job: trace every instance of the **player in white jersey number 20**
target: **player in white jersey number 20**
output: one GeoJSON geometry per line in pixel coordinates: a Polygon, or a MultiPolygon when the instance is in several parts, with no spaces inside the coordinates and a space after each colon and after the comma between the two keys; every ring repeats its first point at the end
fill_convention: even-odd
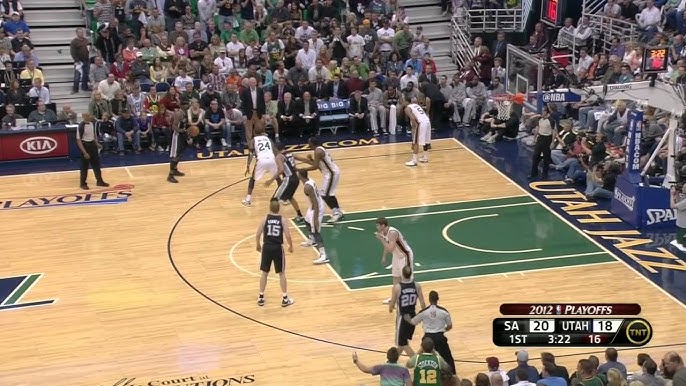
{"type": "MultiPolygon", "coordinates": [[[[276,156],[277,152],[274,145],[263,129],[259,127],[255,129],[255,135],[248,144],[249,150],[249,154],[246,167],[245,175],[249,175],[250,166],[254,155],[257,159],[253,172],[249,180],[247,194],[242,204],[246,206],[251,206],[251,197],[256,181],[260,180],[268,172],[271,176],[278,176],[278,170],[276,162],[276,156]]],[[[282,180],[278,177],[276,178],[277,184],[281,184],[282,180]]]]}
{"type": "Polygon", "coordinates": [[[306,246],[312,246],[316,247],[319,253],[319,258],[313,261],[314,264],[326,264],[329,260],[326,254],[323,241],[321,234],[321,226],[323,218],[324,206],[324,202],[314,181],[308,177],[308,172],[300,169],[297,173],[299,179],[304,185],[304,192],[307,198],[309,206],[305,216],[306,228],[308,231],[308,240],[301,245],[306,246]]]}
{"type": "Polygon", "coordinates": [[[413,154],[411,160],[405,163],[406,166],[417,166],[417,162],[428,163],[428,151],[431,147],[431,123],[429,118],[421,106],[417,104],[415,98],[413,98],[411,103],[405,108],[405,113],[411,125],[412,133],[412,148],[413,154]],[[419,146],[423,147],[423,153],[422,157],[418,159],[419,146]]]}

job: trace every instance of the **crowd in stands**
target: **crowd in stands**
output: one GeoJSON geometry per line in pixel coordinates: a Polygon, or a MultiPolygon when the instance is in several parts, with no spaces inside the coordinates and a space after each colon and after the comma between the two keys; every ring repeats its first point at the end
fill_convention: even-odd
{"type": "MultiPolygon", "coordinates": [[[[282,136],[318,133],[321,128],[317,101],[349,100],[346,125],[355,131],[368,131],[376,135],[394,135],[397,128],[389,125],[390,115],[395,114],[401,131],[406,124],[403,120],[403,106],[413,101],[421,103],[431,115],[440,112],[444,102],[431,43],[423,34],[421,25],[412,31],[406,14],[395,0],[311,0],[305,1],[261,0],[201,0],[196,3],[180,0],[151,3],[145,0],[99,0],[90,6],[96,55],[89,66],[79,67],[80,79],[75,81],[74,89],[93,90],[89,111],[99,122],[114,121],[99,125],[101,135],[123,156],[129,144],[136,153],[143,147],[162,151],[168,147],[170,116],[185,98],[192,102],[188,112],[191,123],[198,126],[203,134],[192,142],[196,148],[227,148],[245,142],[247,114],[241,94],[254,82],[265,100],[257,103],[263,125],[272,130],[277,142],[282,136]]],[[[72,43],[72,55],[77,66],[83,60],[72,43]]]]}
{"type": "MultiPolygon", "coordinates": [[[[595,354],[578,361],[575,368],[569,370],[558,362],[553,354],[548,352],[541,353],[540,366],[531,365],[528,351],[522,350],[516,352],[516,365],[509,369],[503,366],[497,357],[487,357],[483,371],[472,378],[461,373],[458,365],[457,374],[461,381],[444,369],[443,385],[448,386],[605,386],[686,386],[686,368],[682,357],[677,352],[668,352],[661,358],[651,358],[649,354],[641,353],[637,355],[635,365],[628,366],[637,370],[632,372],[628,371],[627,366],[619,360],[619,352],[613,348],[608,348],[605,352],[603,364],[595,354]]],[[[373,366],[362,366],[369,374],[381,376],[381,384],[396,384],[411,385],[410,374],[405,372],[405,379],[398,379],[397,365],[400,358],[395,347],[388,350],[386,363],[373,366]]]]}
{"type": "Polygon", "coordinates": [[[0,105],[4,105],[0,113],[3,128],[15,126],[17,119],[26,118],[29,122],[37,124],[46,122],[69,121],[75,121],[75,115],[68,106],[64,106],[66,111],[57,112],[51,101],[50,88],[40,66],[40,60],[34,51],[34,46],[31,40],[29,22],[25,19],[22,4],[17,0],[5,0],[0,2],[0,82],[2,86],[0,90],[0,105]],[[49,106],[46,113],[46,105],[49,106]]]}

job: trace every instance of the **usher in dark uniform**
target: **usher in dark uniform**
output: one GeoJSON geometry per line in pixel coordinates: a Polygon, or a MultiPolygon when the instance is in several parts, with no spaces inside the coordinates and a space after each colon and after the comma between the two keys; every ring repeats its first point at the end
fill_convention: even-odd
{"type": "Polygon", "coordinates": [[[285,263],[285,256],[283,248],[283,219],[281,215],[268,214],[263,229],[263,243],[261,255],[260,270],[264,272],[269,272],[273,261],[274,266],[274,270],[277,274],[283,271],[285,263]]]}
{"type": "Polygon", "coordinates": [[[396,326],[396,342],[397,346],[408,346],[408,341],[412,339],[416,327],[403,319],[404,314],[409,314],[412,319],[416,314],[416,305],[418,297],[418,292],[414,281],[409,282],[400,282],[400,292],[398,300],[398,310],[396,326]]]}
{"type": "Polygon", "coordinates": [[[300,182],[296,174],[296,165],[294,157],[288,153],[279,154],[284,158],[283,180],[274,194],[274,198],[284,201],[291,200],[296,192],[300,182]]]}

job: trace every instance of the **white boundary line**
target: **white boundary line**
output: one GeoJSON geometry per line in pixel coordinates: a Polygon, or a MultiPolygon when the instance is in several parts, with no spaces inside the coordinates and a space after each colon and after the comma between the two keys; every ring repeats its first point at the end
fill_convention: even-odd
{"type": "MultiPolygon", "coordinates": [[[[489,206],[465,208],[445,210],[441,211],[406,214],[391,216],[386,216],[387,219],[403,218],[408,217],[417,217],[431,215],[454,213],[473,211],[502,208],[531,205],[535,205],[538,203],[534,201],[530,201],[526,202],[498,205],[493,205],[489,206]]],[[[374,217],[375,218],[367,218],[339,221],[335,224],[343,224],[359,222],[367,222],[374,221],[378,218],[374,217]]],[[[490,199],[484,199],[480,201],[490,201],[490,199]]]]}
{"type": "MultiPolygon", "coordinates": [[[[436,272],[455,271],[474,268],[493,266],[502,266],[522,263],[526,263],[540,261],[556,260],[587,256],[602,255],[608,254],[608,252],[602,251],[596,251],[598,252],[593,252],[570,254],[565,255],[551,256],[535,258],[515,260],[511,260],[500,262],[493,262],[458,266],[446,267],[414,271],[414,275],[430,273],[436,272]]],[[[393,274],[383,274],[379,275],[363,277],[358,277],[354,279],[346,279],[349,280],[363,280],[387,277],[391,277],[393,274]]],[[[514,273],[508,271],[508,275],[514,273]]],[[[577,265],[572,265],[568,267],[573,267],[577,265]]],[[[526,270],[521,271],[526,273],[526,270]]]]}
{"type": "Polygon", "coordinates": [[[626,262],[599,242],[584,232],[567,219],[562,216],[539,199],[530,192],[525,189],[505,174],[479,156],[478,154],[455,138],[451,138],[470,154],[478,159],[489,167],[494,171],[507,180],[513,183],[519,189],[541,205],[580,234],[604,251],[608,253],[618,261],[627,266],[630,270],[643,278],[649,283],[682,307],[686,309],[686,305],[647,277],[633,268],[626,262]]]}
{"type": "MultiPolygon", "coordinates": [[[[252,276],[259,277],[262,275],[244,268],[236,262],[234,256],[236,248],[241,244],[255,237],[252,235],[244,238],[235,243],[231,248],[228,254],[229,259],[234,266],[241,271],[252,276]]],[[[304,280],[290,279],[289,277],[288,282],[297,283],[336,283],[340,280],[333,279],[325,280],[304,280]]],[[[268,277],[268,279],[275,280],[279,280],[279,278],[272,275],[268,277]]]]}
{"type": "MultiPolygon", "coordinates": [[[[335,277],[341,282],[346,290],[351,291],[351,289],[331,265],[329,261],[328,263],[322,264],[327,266],[334,276],[335,277]]],[[[307,240],[307,237],[298,226],[294,223],[292,219],[288,219],[291,223],[291,224],[301,236],[303,240],[307,240]]],[[[314,250],[318,253],[315,246],[309,247],[314,250]]]]}
{"type": "Polygon", "coordinates": [[[392,210],[400,210],[412,208],[419,208],[427,206],[431,206],[450,205],[483,201],[491,201],[502,200],[521,197],[525,197],[529,198],[529,195],[526,194],[503,196],[491,198],[484,198],[464,200],[452,201],[445,202],[437,201],[435,203],[431,204],[412,205],[399,207],[387,207],[383,206],[379,209],[367,210],[351,211],[347,211],[343,214],[369,213],[376,212],[380,212],[392,210]]]}
{"type": "MultiPolygon", "coordinates": [[[[519,271],[509,271],[508,274],[519,274],[524,276],[528,273],[542,272],[556,270],[568,269],[580,267],[599,266],[599,265],[616,264],[618,261],[608,261],[610,262],[588,263],[589,264],[571,265],[534,269],[519,271]]],[[[501,276],[501,273],[494,273],[490,274],[484,274],[469,276],[438,279],[420,282],[423,284],[428,283],[451,281],[457,281],[461,283],[465,280],[496,276],[501,276]]],[[[373,289],[390,287],[392,285],[381,285],[379,286],[374,286],[352,289],[353,292],[373,289]]]]}
{"type": "MultiPolygon", "coordinates": [[[[33,176],[58,174],[79,173],[78,169],[74,170],[54,171],[45,172],[31,173],[4,175],[0,175],[0,179],[4,178],[33,176]]],[[[390,143],[380,143],[372,145],[341,147],[330,148],[327,150],[335,151],[339,150],[356,149],[371,147],[408,144],[406,142],[394,142],[390,143]]],[[[168,165],[168,161],[164,162],[139,164],[124,166],[116,166],[104,168],[102,170],[113,170],[131,168],[137,168],[164,165],[168,165]]],[[[182,160],[181,165],[189,163],[235,160],[239,159],[244,161],[245,157],[227,157],[223,158],[196,159],[192,160],[182,160]]],[[[441,141],[448,141],[453,138],[442,138],[440,139],[433,140],[434,142],[441,141]]]]}
{"type": "Polygon", "coordinates": [[[460,223],[475,219],[497,217],[500,215],[495,213],[494,214],[490,214],[473,216],[460,219],[454,221],[446,225],[442,230],[442,235],[445,240],[451,244],[455,245],[461,248],[478,252],[498,254],[510,254],[523,253],[538,252],[543,250],[540,248],[529,249],[519,250],[498,250],[484,249],[473,247],[459,243],[448,236],[448,230],[453,226],[460,223]]]}

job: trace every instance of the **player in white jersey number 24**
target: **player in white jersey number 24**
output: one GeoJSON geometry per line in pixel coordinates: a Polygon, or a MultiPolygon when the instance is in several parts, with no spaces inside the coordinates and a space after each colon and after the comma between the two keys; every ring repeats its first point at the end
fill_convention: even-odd
{"type": "MultiPolygon", "coordinates": [[[[413,252],[409,245],[401,233],[396,228],[389,226],[388,222],[386,218],[381,217],[376,220],[376,227],[377,231],[375,234],[376,238],[380,241],[383,246],[383,250],[381,264],[386,265],[386,254],[392,253],[392,278],[394,286],[401,282],[402,269],[407,265],[412,269],[414,264],[413,257],[413,252]]],[[[382,303],[387,304],[392,300],[389,298],[382,303]]]]}
{"type": "MultiPolygon", "coordinates": [[[[249,175],[250,166],[254,155],[257,159],[253,172],[249,180],[247,194],[245,198],[241,203],[245,206],[251,206],[251,197],[256,181],[259,181],[267,173],[272,176],[278,176],[278,170],[276,159],[277,150],[269,137],[265,133],[263,128],[255,128],[255,135],[248,144],[249,150],[249,154],[246,167],[245,175],[249,175]]],[[[281,179],[277,177],[276,180],[279,185],[282,183],[281,179]]]]}
{"type": "Polygon", "coordinates": [[[415,98],[413,98],[411,103],[405,108],[405,113],[411,125],[412,135],[412,159],[404,164],[407,166],[417,166],[417,162],[427,163],[429,161],[428,156],[428,151],[431,147],[431,123],[429,118],[421,106],[417,104],[415,98]],[[423,147],[423,153],[422,157],[418,159],[419,146],[423,147]]]}

